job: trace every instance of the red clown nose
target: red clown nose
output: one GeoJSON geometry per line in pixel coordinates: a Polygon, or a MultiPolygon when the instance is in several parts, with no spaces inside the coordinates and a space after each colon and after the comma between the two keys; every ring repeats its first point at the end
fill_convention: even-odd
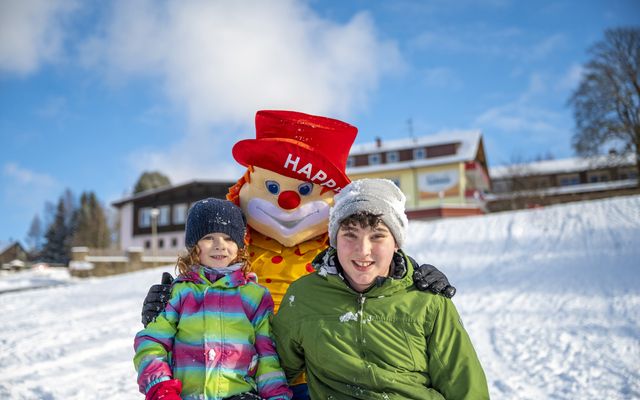
{"type": "Polygon", "coordinates": [[[301,200],[299,194],[294,191],[283,191],[278,197],[278,205],[282,208],[287,210],[296,209],[299,205],[301,200]]]}

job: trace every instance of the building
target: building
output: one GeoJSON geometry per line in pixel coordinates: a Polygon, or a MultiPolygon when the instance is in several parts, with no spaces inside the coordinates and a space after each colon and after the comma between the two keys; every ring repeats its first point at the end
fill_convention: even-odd
{"type": "Polygon", "coordinates": [[[407,197],[407,216],[414,219],[425,219],[482,214],[486,211],[485,196],[491,186],[481,131],[451,131],[428,136],[404,139],[384,142],[379,138],[373,143],[354,145],[348,158],[347,173],[352,180],[363,178],[386,178],[394,181],[407,197]]]}
{"type": "Polygon", "coordinates": [[[3,244],[0,244],[0,267],[3,269],[19,269],[25,267],[28,259],[28,254],[23,247],[17,240],[12,242],[3,244]]]}
{"type": "Polygon", "coordinates": [[[118,211],[119,230],[118,234],[120,249],[143,248],[145,252],[156,251],[160,254],[174,254],[184,248],[184,234],[187,212],[191,204],[203,198],[212,197],[224,199],[229,189],[236,181],[198,181],[194,180],[180,185],[165,187],[142,192],[127,198],[111,203],[118,211]]]}
{"type": "Polygon", "coordinates": [[[637,184],[638,177],[634,154],[624,158],[603,156],[591,158],[571,158],[555,160],[548,160],[505,166],[494,167],[489,170],[493,186],[493,192],[488,198],[488,207],[490,211],[498,211],[527,208],[553,204],[602,198],[628,194],[640,193],[637,184]]]}

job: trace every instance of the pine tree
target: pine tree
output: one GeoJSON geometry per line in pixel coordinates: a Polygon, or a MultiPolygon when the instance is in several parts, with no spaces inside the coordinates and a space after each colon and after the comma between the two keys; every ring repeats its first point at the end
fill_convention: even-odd
{"type": "Polygon", "coordinates": [[[105,248],[109,246],[111,233],[110,232],[104,210],[93,192],[86,192],[81,195],[80,201],[80,205],[75,214],[75,230],[73,235],[72,244],[75,246],[85,246],[93,248],[105,248]]]}
{"type": "Polygon", "coordinates": [[[53,221],[49,226],[45,235],[45,244],[42,253],[42,258],[46,261],[54,263],[58,263],[67,264],[70,258],[69,233],[69,228],[65,222],[65,218],[67,212],[64,200],[61,198],[58,203],[53,221]]]}

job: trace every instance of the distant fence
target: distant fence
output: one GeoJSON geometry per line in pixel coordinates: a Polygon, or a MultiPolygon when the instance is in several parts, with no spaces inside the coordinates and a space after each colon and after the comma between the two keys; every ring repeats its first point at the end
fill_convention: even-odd
{"type": "Polygon", "coordinates": [[[72,259],[69,263],[69,271],[72,276],[79,277],[96,277],[113,275],[136,271],[148,268],[175,263],[177,259],[178,254],[174,252],[170,253],[164,252],[154,256],[145,255],[143,249],[138,247],[132,247],[124,251],[115,251],[111,249],[90,249],[87,247],[72,247],[72,259]]]}

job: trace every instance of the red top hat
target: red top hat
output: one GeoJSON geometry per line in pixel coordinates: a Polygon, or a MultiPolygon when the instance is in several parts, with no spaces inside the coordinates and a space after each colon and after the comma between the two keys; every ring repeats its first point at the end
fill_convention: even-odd
{"type": "Polygon", "coordinates": [[[341,121],[325,117],[312,115],[291,111],[263,110],[256,113],[256,139],[241,140],[234,145],[232,152],[236,161],[245,166],[251,165],[266,169],[288,177],[315,183],[337,191],[350,182],[345,172],[347,158],[357,133],[357,128],[341,121]]]}

